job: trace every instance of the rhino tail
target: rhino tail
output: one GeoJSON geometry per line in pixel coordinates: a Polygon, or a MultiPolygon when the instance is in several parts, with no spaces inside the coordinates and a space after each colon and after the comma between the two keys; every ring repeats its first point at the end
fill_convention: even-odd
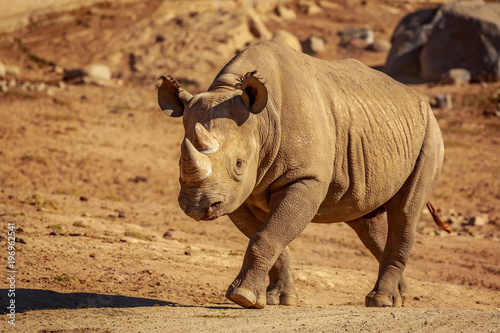
{"type": "Polygon", "coordinates": [[[449,225],[447,225],[444,223],[443,222],[437,213],[434,207],[429,200],[426,205],[434,220],[437,226],[445,231],[450,234],[451,232],[450,228],[449,230],[449,225]]]}

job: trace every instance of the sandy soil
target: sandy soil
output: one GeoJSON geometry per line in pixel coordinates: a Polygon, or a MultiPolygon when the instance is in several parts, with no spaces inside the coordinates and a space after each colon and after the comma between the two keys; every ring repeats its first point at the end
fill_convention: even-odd
{"type": "MultiPolygon", "coordinates": [[[[500,118],[491,115],[492,101],[500,92],[500,84],[474,84],[463,87],[421,84],[411,86],[431,99],[438,93],[450,93],[455,104],[452,109],[434,109],[443,132],[446,146],[445,163],[438,188],[431,199],[453,231],[450,236],[436,229],[428,212],[423,212],[416,243],[406,270],[412,295],[403,309],[368,309],[363,307],[364,299],[376,280],[377,264],[350,228],[343,224],[311,225],[291,244],[295,280],[301,300],[296,308],[268,307],[263,310],[242,310],[224,298],[225,290],[239,271],[247,241],[226,217],[210,222],[196,222],[185,216],[177,205],[179,145],[184,135],[181,120],[167,117],[157,108],[154,88],[158,82],[145,76],[132,77],[122,85],[98,86],[75,84],[52,88],[52,94],[14,89],[0,95],[0,244],[5,250],[9,223],[16,226],[16,329],[7,323],[8,283],[0,285],[0,301],[5,313],[0,321],[0,331],[40,332],[267,332],[367,331],[372,332],[497,332],[500,325],[500,157],[500,118]]],[[[268,19],[269,30],[284,26],[301,38],[312,33],[325,34],[329,51],[319,56],[325,58],[341,58],[344,51],[337,48],[338,38],[331,33],[348,24],[361,24],[365,18],[358,8],[341,3],[343,16],[325,8],[323,14],[312,18],[304,15],[290,24],[268,19]]],[[[3,38],[0,55],[23,68],[20,80],[37,81],[47,72],[52,86],[60,79],[49,64],[41,65],[3,38]]],[[[351,49],[350,54],[371,65],[383,64],[386,54],[351,49]]],[[[410,8],[381,4],[394,18],[392,25],[377,33],[388,38],[397,20],[410,8]]],[[[57,50],[50,47],[59,36],[55,28],[36,37],[49,45],[43,52],[57,58],[57,50]]],[[[63,54],[65,63],[77,62],[78,56],[63,54]]],[[[4,268],[7,263],[6,250],[0,253],[4,268]]],[[[70,12],[78,18],[87,11],[70,12]]],[[[93,48],[106,41],[97,39],[93,48]]],[[[212,77],[220,69],[214,65],[212,77]]]]}

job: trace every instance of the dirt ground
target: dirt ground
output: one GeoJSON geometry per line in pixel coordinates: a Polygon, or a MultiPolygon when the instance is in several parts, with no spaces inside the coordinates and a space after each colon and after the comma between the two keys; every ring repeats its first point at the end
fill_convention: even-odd
{"type": "MultiPolygon", "coordinates": [[[[225,291],[239,271],[247,241],[226,216],[210,222],[196,222],[184,215],[178,206],[178,161],[183,134],[182,121],[165,116],[158,108],[155,97],[158,73],[183,75],[195,93],[204,89],[227,59],[222,58],[198,78],[193,68],[158,67],[148,74],[131,69],[126,59],[113,65],[114,84],[104,86],[71,83],[59,84],[63,75],[55,67],[71,68],[88,61],[108,59],[109,54],[95,51],[106,49],[109,32],[132,28],[132,23],[153,14],[154,8],[139,6],[130,21],[114,20],[98,11],[112,11],[116,17],[135,10],[133,4],[104,7],[100,5],[50,16],[35,35],[28,29],[0,37],[0,59],[22,68],[16,82],[45,82],[52,90],[37,92],[16,88],[0,93],[0,247],[7,249],[9,225],[16,233],[15,327],[9,324],[6,308],[11,299],[4,276],[10,276],[6,249],[0,253],[3,267],[0,299],[4,314],[0,321],[1,332],[317,332],[321,331],[416,332],[499,332],[500,322],[500,118],[494,115],[500,98],[500,83],[476,83],[465,86],[418,84],[410,86],[432,100],[439,92],[452,95],[453,108],[433,110],[442,129],[446,148],[442,177],[431,200],[453,232],[449,235],[436,228],[427,210],[422,215],[415,245],[406,271],[412,294],[404,308],[365,309],[364,297],[375,284],[378,265],[350,228],[343,224],[311,225],[290,245],[293,257],[294,278],[301,299],[297,307],[268,307],[259,311],[239,308],[224,298],[225,291]],[[77,51],[89,35],[80,31],[93,31],[93,41],[84,53],[77,51]],[[71,24],[68,16],[87,25],[71,24]]],[[[301,39],[313,34],[325,38],[327,49],[317,56],[328,60],[354,56],[372,67],[383,64],[388,53],[339,48],[337,32],[347,25],[366,26],[367,22],[386,22],[369,24],[375,28],[376,37],[388,40],[399,19],[410,10],[424,6],[420,3],[371,2],[361,7],[356,3],[328,1],[330,8],[321,0],[323,12],[312,16],[298,12],[299,19],[285,22],[274,17],[272,13],[262,14],[269,30],[285,28],[301,39]]],[[[183,32],[187,26],[165,23],[172,38],[183,32]]],[[[189,27],[196,15],[182,13],[178,15],[189,27]]],[[[298,0],[287,5],[293,9],[298,0]]]]}

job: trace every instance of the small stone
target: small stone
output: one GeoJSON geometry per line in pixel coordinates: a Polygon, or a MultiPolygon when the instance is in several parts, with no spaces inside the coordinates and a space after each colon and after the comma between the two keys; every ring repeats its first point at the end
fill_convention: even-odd
{"type": "Polygon", "coordinates": [[[15,79],[13,78],[9,80],[7,84],[8,88],[12,88],[16,87],[17,83],[15,79]]]}
{"type": "Polygon", "coordinates": [[[89,213],[85,212],[84,214],[83,212],[81,216],[84,217],[89,217],[93,216],[89,213]]]}
{"type": "Polygon", "coordinates": [[[57,66],[54,67],[54,72],[58,74],[63,74],[64,72],[64,68],[60,66],[55,65],[57,66]]]}
{"type": "Polygon", "coordinates": [[[45,90],[47,86],[46,85],[44,82],[39,82],[34,84],[34,91],[40,92],[45,90]]]}
{"type": "Polygon", "coordinates": [[[300,1],[298,5],[299,10],[303,12],[308,15],[316,15],[321,13],[322,11],[321,7],[320,7],[313,1],[300,1]]]}
{"type": "Polygon", "coordinates": [[[88,201],[88,198],[84,196],[80,196],[79,199],[79,200],[84,202],[88,201]]]}
{"type": "Polygon", "coordinates": [[[111,71],[108,66],[101,64],[91,64],[84,67],[83,68],[84,71],[86,75],[94,78],[98,78],[106,80],[110,80],[111,78],[111,71]]]}
{"type": "Polygon", "coordinates": [[[191,256],[191,253],[189,251],[185,251],[184,254],[187,256],[191,256]]]}
{"type": "Polygon", "coordinates": [[[282,18],[286,20],[294,20],[298,17],[297,16],[294,10],[288,8],[283,5],[278,5],[275,10],[276,14],[282,18]]]}
{"type": "Polygon", "coordinates": [[[273,35],[272,39],[275,40],[282,42],[299,51],[302,52],[302,46],[300,42],[296,36],[289,32],[284,30],[276,30],[273,35]]]}
{"type": "Polygon", "coordinates": [[[7,72],[6,71],[6,67],[3,62],[0,61],[0,77],[5,77],[7,72]]]}
{"type": "Polygon", "coordinates": [[[383,40],[377,40],[367,47],[367,50],[377,52],[386,52],[390,51],[392,45],[389,41],[383,40]]]}
{"type": "Polygon", "coordinates": [[[434,106],[437,108],[452,108],[452,102],[451,95],[449,94],[439,94],[435,96],[435,100],[436,102],[434,106]]]}
{"type": "Polygon", "coordinates": [[[310,36],[309,38],[302,42],[301,41],[302,48],[304,53],[311,55],[315,55],[323,51],[325,47],[325,42],[321,38],[314,36],[310,36]]]}
{"type": "Polygon", "coordinates": [[[442,82],[445,84],[465,85],[468,84],[471,80],[471,72],[466,69],[458,68],[454,68],[449,70],[441,75],[442,82]]]}
{"type": "Polygon", "coordinates": [[[247,14],[250,31],[256,38],[259,38],[263,40],[267,40],[271,39],[272,35],[267,28],[263,22],[260,16],[252,9],[248,9],[246,14],[247,14]]]}
{"type": "Polygon", "coordinates": [[[170,231],[166,231],[163,235],[163,238],[170,238],[172,237],[172,233],[170,231]]]}
{"type": "Polygon", "coordinates": [[[55,92],[53,88],[49,88],[46,90],[46,94],[49,96],[54,96],[55,94],[55,92]]]}
{"type": "Polygon", "coordinates": [[[20,70],[18,66],[12,65],[7,65],[6,68],[6,74],[9,75],[16,77],[18,77],[20,74],[20,70]]]}
{"type": "Polygon", "coordinates": [[[57,83],[57,87],[63,89],[67,86],[66,85],[63,81],[61,81],[57,83]]]}
{"type": "Polygon", "coordinates": [[[488,224],[488,215],[486,214],[482,214],[480,215],[475,216],[471,218],[470,217],[468,224],[474,226],[483,226],[487,224],[488,224]]]}
{"type": "Polygon", "coordinates": [[[1,82],[3,83],[0,83],[0,92],[7,92],[9,88],[8,87],[6,83],[5,82],[1,82]]]}
{"type": "Polygon", "coordinates": [[[119,218],[124,218],[127,216],[122,212],[121,211],[118,215],[119,218]]]}
{"type": "Polygon", "coordinates": [[[347,26],[343,31],[339,32],[341,39],[340,46],[346,47],[351,45],[360,48],[365,48],[374,43],[374,34],[371,29],[359,28],[351,26],[347,26]]]}
{"type": "Polygon", "coordinates": [[[109,81],[111,78],[111,71],[108,66],[101,64],[92,64],[79,68],[75,68],[65,71],[64,79],[69,80],[79,78],[89,77],[98,80],[100,79],[109,81]]]}

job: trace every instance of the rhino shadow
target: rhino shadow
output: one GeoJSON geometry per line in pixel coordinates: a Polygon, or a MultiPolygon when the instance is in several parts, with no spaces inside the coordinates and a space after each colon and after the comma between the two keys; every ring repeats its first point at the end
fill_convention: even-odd
{"type": "MultiPolygon", "coordinates": [[[[145,307],[163,306],[174,307],[196,307],[191,305],[184,305],[176,303],[154,299],[137,297],[78,292],[68,293],[62,293],[50,290],[28,289],[16,289],[15,294],[15,309],[16,313],[21,313],[27,310],[58,309],[104,308],[122,308],[145,307]]],[[[9,289],[0,289],[0,304],[1,308],[0,313],[2,314],[9,313],[7,307],[10,303],[10,297],[8,297],[9,289]]],[[[222,303],[221,305],[203,306],[206,308],[227,308],[222,303]]]]}

